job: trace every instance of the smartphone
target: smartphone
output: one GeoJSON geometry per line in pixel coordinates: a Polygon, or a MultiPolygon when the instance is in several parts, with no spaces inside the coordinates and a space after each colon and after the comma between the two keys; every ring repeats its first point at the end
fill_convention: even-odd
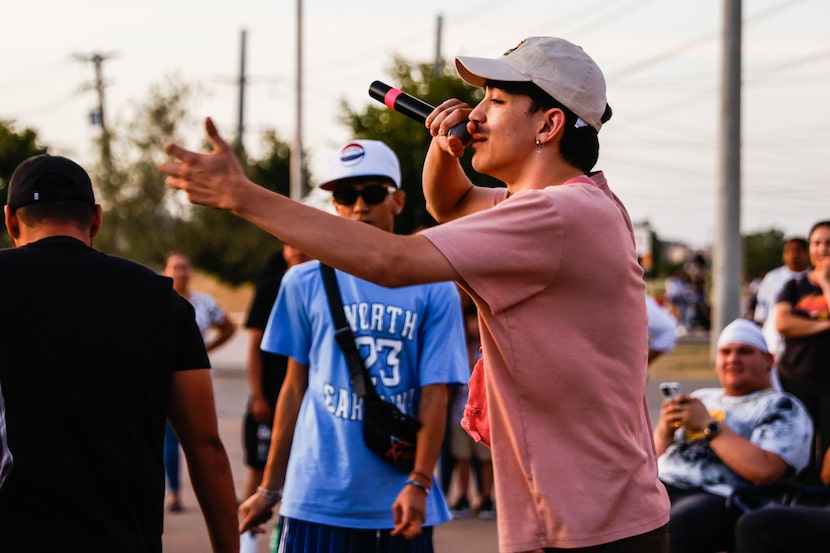
{"type": "Polygon", "coordinates": [[[664,382],[659,385],[659,387],[662,395],[665,399],[670,401],[682,394],[682,388],[680,382],[664,382]]]}

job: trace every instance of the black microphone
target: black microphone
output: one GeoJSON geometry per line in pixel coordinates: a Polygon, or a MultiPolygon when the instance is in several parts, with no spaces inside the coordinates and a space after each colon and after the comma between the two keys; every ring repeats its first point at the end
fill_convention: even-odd
{"type": "MultiPolygon", "coordinates": [[[[380,81],[373,81],[369,88],[369,95],[374,99],[384,104],[389,108],[423,124],[430,113],[434,110],[433,106],[411,95],[380,81]]],[[[453,126],[447,136],[458,136],[466,146],[472,138],[466,127],[466,121],[453,126]]]]}

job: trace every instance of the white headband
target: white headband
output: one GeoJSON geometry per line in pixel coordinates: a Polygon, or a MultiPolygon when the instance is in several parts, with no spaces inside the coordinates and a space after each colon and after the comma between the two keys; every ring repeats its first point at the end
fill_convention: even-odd
{"type": "Polygon", "coordinates": [[[716,346],[719,348],[728,343],[739,343],[749,345],[756,348],[765,353],[769,352],[768,347],[759,326],[753,322],[746,319],[736,319],[724,328],[720,335],[716,346]]]}

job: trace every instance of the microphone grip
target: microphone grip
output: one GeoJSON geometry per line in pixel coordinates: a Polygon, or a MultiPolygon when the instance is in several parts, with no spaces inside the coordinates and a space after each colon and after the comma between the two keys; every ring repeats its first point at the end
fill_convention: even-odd
{"type": "MultiPolygon", "coordinates": [[[[385,104],[388,108],[400,113],[424,125],[427,117],[435,108],[422,100],[380,81],[373,81],[369,88],[369,95],[374,99],[385,104]]],[[[447,136],[458,136],[466,146],[472,138],[466,127],[466,121],[453,126],[447,136]]]]}

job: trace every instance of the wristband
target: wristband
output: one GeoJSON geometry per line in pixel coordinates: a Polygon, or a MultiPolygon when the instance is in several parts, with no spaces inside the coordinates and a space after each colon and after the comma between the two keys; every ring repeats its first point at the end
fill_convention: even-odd
{"type": "Polygon", "coordinates": [[[279,502],[282,496],[281,491],[277,490],[270,490],[260,486],[257,486],[256,493],[266,499],[269,503],[273,505],[279,502]]]}
{"type": "Polygon", "coordinates": [[[417,471],[413,471],[409,473],[411,477],[411,475],[416,475],[421,477],[427,482],[432,482],[432,478],[429,476],[423,473],[417,471]]]}
{"type": "Polygon", "coordinates": [[[427,486],[420,482],[412,479],[411,478],[407,480],[406,480],[405,484],[414,486],[421,489],[427,495],[429,495],[431,489],[427,487],[427,486]]]}

